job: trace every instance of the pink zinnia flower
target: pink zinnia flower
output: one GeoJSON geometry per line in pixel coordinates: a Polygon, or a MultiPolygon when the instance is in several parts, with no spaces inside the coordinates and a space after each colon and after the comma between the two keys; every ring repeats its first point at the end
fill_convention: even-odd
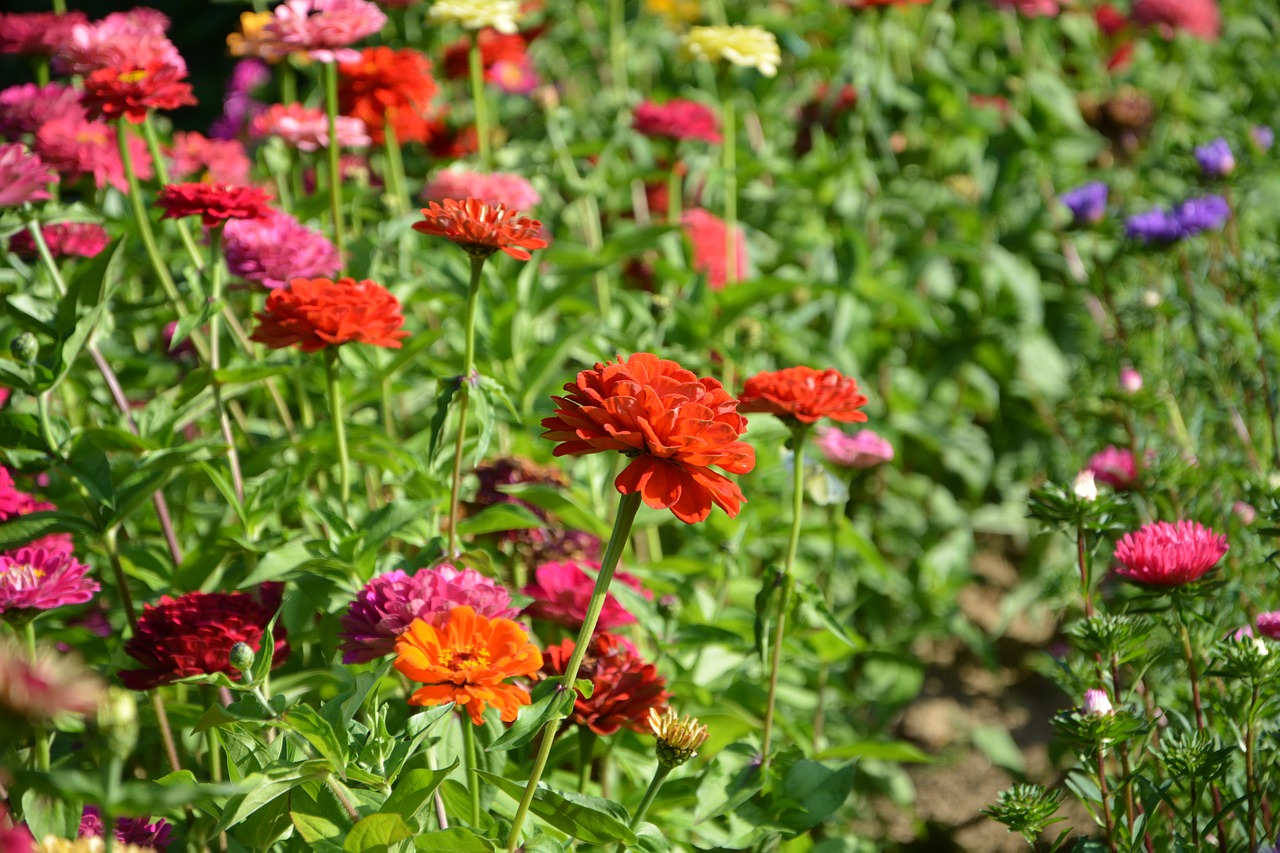
{"type": "MultiPolygon", "coordinates": [[[[144,815],[136,818],[118,818],[115,822],[113,835],[117,843],[164,853],[172,842],[172,826],[163,818],[159,818],[154,822],[150,822],[150,815],[144,815]]],[[[77,837],[102,837],[104,828],[102,823],[100,810],[95,806],[86,806],[82,815],[77,837]]]]}
{"type": "Polygon", "coordinates": [[[1184,31],[1198,38],[1211,41],[1216,40],[1220,34],[1221,16],[1216,0],[1135,0],[1131,9],[1132,20],[1140,25],[1155,28],[1166,38],[1172,38],[1176,31],[1184,31]]]}
{"type": "Polygon", "coordinates": [[[441,201],[449,199],[477,198],[488,204],[499,204],[512,209],[526,211],[541,201],[541,196],[528,180],[518,175],[507,173],[480,173],[458,169],[441,170],[423,189],[422,198],[431,201],[441,201]]]}
{"type": "MultiPolygon", "coordinates": [[[[103,227],[96,223],[55,223],[41,226],[41,233],[53,257],[58,258],[76,257],[91,258],[97,256],[110,244],[111,238],[103,227]]],[[[9,243],[9,250],[23,258],[30,259],[38,257],[38,250],[29,231],[24,230],[14,234],[9,243]]]]}
{"type": "Polygon", "coordinates": [[[1280,611],[1269,611],[1258,615],[1256,621],[1259,633],[1266,637],[1276,640],[1280,640],[1280,611]]]}
{"type": "MultiPolygon", "coordinates": [[[[58,171],[65,183],[74,181],[85,175],[92,175],[97,189],[109,185],[123,192],[129,191],[112,126],[100,121],[90,121],[83,117],[66,117],[47,122],[36,132],[35,149],[44,161],[58,171]]],[[[152,163],[145,141],[131,134],[128,140],[131,159],[135,173],[140,180],[148,180],[152,174],[152,163]]]]}
{"type": "Polygon", "coordinates": [[[38,511],[52,509],[54,505],[38,501],[31,495],[18,489],[9,471],[4,467],[0,465],[0,522],[7,521],[15,517],[38,511]]]}
{"type": "Polygon", "coordinates": [[[510,606],[510,596],[506,589],[475,571],[444,564],[436,567],[421,569],[411,576],[399,569],[377,576],[362,588],[341,620],[343,660],[346,664],[367,662],[395,653],[395,639],[407,630],[415,619],[422,619],[442,628],[455,607],[468,606],[477,614],[489,618],[513,618],[518,612],[510,606]]]}
{"type": "MultiPolygon", "coordinates": [[[[302,151],[315,151],[329,146],[328,121],[324,111],[307,107],[300,103],[274,104],[252,121],[252,133],[256,136],[277,136],[302,151]]],[[[337,116],[336,126],[339,148],[365,147],[371,144],[371,139],[361,119],[345,116],[337,116]]]]}
{"type": "Polygon", "coordinates": [[[518,61],[503,59],[496,61],[484,71],[485,80],[507,94],[527,96],[533,92],[541,82],[528,56],[518,61]]]}
{"type": "MultiPolygon", "coordinates": [[[[726,255],[726,226],[723,220],[703,208],[692,208],[682,214],[681,223],[692,244],[693,250],[693,270],[706,275],[709,287],[713,290],[722,290],[728,282],[726,255]]],[[[736,271],[735,280],[741,280],[745,274],[747,263],[747,252],[746,241],[739,228],[735,236],[735,259],[736,271]]]]}
{"type": "Polygon", "coordinates": [[[198,132],[179,132],[173,134],[173,143],[168,152],[170,167],[170,178],[175,181],[198,181],[219,184],[244,185],[250,182],[251,163],[241,142],[237,140],[211,140],[198,132]]]}
{"type": "MultiPolygon", "coordinates": [[[[0,852],[5,853],[32,853],[35,849],[35,840],[25,823],[20,823],[11,826],[12,820],[3,803],[0,803],[0,852]]],[[[20,666],[12,667],[7,667],[4,663],[0,663],[0,678],[21,678],[27,675],[27,671],[20,666]],[[11,669],[18,671],[7,671],[11,669]]],[[[15,648],[12,652],[5,651],[0,654],[19,654],[15,648]]],[[[1,700],[0,707],[4,707],[1,700]]]]}
{"type": "Polygon", "coordinates": [[[359,51],[351,48],[352,44],[380,31],[386,21],[386,16],[376,5],[366,0],[288,0],[274,9],[274,18],[264,27],[264,36],[280,54],[302,50],[311,58],[319,62],[356,62],[360,57],[359,51]]]}
{"type": "MultiPolygon", "coordinates": [[[[535,582],[526,586],[520,593],[536,599],[523,610],[529,616],[557,623],[571,629],[582,627],[600,565],[593,562],[566,561],[540,564],[535,571],[535,582]],[[591,575],[584,570],[584,566],[592,570],[591,575]]],[[[596,631],[607,631],[620,626],[635,623],[636,619],[610,592],[606,598],[597,625],[596,631]]],[[[650,597],[637,578],[622,572],[617,572],[614,579],[650,597]]]]}
{"type": "Polygon", "coordinates": [[[103,68],[144,67],[152,62],[171,67],[185,76],[187,67],[179,52],[165,34],[170,22],[167,16],[155,9],[139,7],[125,12],[111,13],[98,22],[78,24],[72,28],[69,38],[58,45],[54,64],[59,73],[86,75],[103,68]]]}
{"type": "Polygon", "coordinates": [[[828,462],[844,467],[859,468],[868,468],[894,459],[894,448],[887,440],[870,430],[861,430],[851,435],[836,427],[820,427],[818,433],[818,447],[828,462]]]}
{"type": "Polygon", "coordinates": [[[224,230],[224,253],[228,268],[232,275],[271,289],[283,287],[293,278],[333,277],[341,268],[341,257],[336,247],[319,231],[309,228],[287,213],[270,209],[263,218],[229,221],[224,230]]]}
{"type": "Polygon", "coordinates": [[[1096,479],[1111,486],[1115,489],[1121,491],[1133,489],[1137,484],[1137,476],[1134,456],[1130,450],[1108,445],[1105,449],[1092,456],[1086,467],[1093,472],[1096,479]]]}
{"type": "Polygon", "coordinates": [[[0,92],[0,135],[11,140],[16,140],[24,134],[37,132],[42,125],[55,119],[69,117],[84,117],[85,112],[80,103],[80,93],[72,87],[57,83],[51,83],[44,86],[26,84],[9,87],[0,92]]]}
{"type": "MultiPolygon", "coordinates": [[[[33,659],[15,643],[0,639],[0,721],[0,725],[12,725],[11,718],[35,722],[45,721],[64,714],[85,715],[95,711],[105,686],[95,675],[85,669],[78,658],[47,647],[39,649],[33,659]]],[[[13,832],[7,839],[4,830],[0,828],[0,851],[9,851],[22,848],[5,847],[5,842],[13,844],[13,832]]],[[[5,816],[0,809],[0,827],[5,816]]]]}
{"type": "Polygon", "coordinates": [[[57,176],[42,160],[38,155],[30,151],[21,143],[0,145],[0,208],[16,206],[29,202],[49,199],[48,185],[57,180],[57,176]]]}
{"type": "Polygon", "coordinates": [[[1197,580],[1211,570],[1228,550],[1225,537],[1196,522],[1182,521],[1172,524],[1157,520],[1123,536],[1117,545],[1114,554],[1115,559],[1123,565],[1114,571],[1125,579],[1144,585],[1165,587],[1180,586],[1197,580]]]}
{"type": "Polygon", "coordinates": [[[696,139],[718,144],[723,140],[717,116],[709,107],[694,101],[679,99],[673,99],[663,104],[646,101],[636,108],[633,118],[633,129],[648,137],[666,137],[679,140],[696,139]]]}
{"type": "Polygon", "coordinates": [[[84,12],[72,11],[64,14],[35,12],[0,14],[0,53],[30,56],[49,56],[69,39],[73,28],[78,24],[88,23],[84,12]]]}
{"type": "Polygon", "coordinates": [[[6,619],[23,618],[21,611],[45,610],[88,602],[99,589],[99,585],[87,576],[89,568],[79,562],[69,553],[60,549],[49,549],[29,545],[0,555],[0,611],[6,619]]]}

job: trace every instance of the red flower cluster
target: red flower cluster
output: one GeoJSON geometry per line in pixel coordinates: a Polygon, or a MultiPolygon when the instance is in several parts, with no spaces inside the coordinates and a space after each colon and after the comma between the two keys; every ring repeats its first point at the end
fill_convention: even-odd
{"type": "Polygon", "coordinates": [[[190,183],[170,184],[163,187],[157,197],[156,203],[165,210],[162,218],[180,218],[199,215],[205,227],[217,227],[232,219],[257,219],[266,216],[271,195],[265,191],[255,187],[220,185],[198,182],[190,183]]]}
{"type": "Polygon", "coordinates": [[[740,401],[740,411],[770,413],[783,419],[811,425],[824,417],[843,422],[866,422],[867,416],[859,409],[867,403],[867,398],[859,393],[856,380],[844,376],[834,369],[822,371],[804,365],[771,372],[763,372],[747,379],[740,401]]]}
{"type": "Polygon", "coordinates": [[[1113,557],[1123,565],[1114,572],[1129,581],[1148,586],[1167,587],[1181,586],[1196,581],[1210,571],[1228,550],[1226,538],[1196,522],[1180,521],[1174,524],[1156,521],[1124,536],[1116,546],[1113,557]]]}
{"type": "Polygon", "coordinates": [[[294,278],[287,287],[271,291],[263,311],[256,315],[259,322],[250,339],[274,349],[296,346],[308,353],[350,342],[358,342],[390,348],[401,348],[400,340],[410,334],[404,330],[400,303],[388,290],[369,280],[358,281],[345,277],[335,282],[326,278],[294,278]]]}
{"type": "Polygon", "coordinates": [[[386,47],[375,47],[362,50],[360,61],[339,64],[340,83],[339,92],[340,109],[343,114],[361,119],[375,144],[385,141],[384,127],[390,122],[399,143],[415,142],[426,143],[432,136],[436,125],[428,119],[437,86],[430,73],[431,63],[422,53],[409,49],[396,50],[386,47]]]}
{"type": "Polygon", "coordinates": [[[462,200],[446,199],[441,203],[429,202],[428,207],[421,209],[425,221],[413,225],[414,230],[430,235],[444,237],[456,244],[474,258],[487,258],[499,250],[519,260],[531,259],[530,250],[543,248],[548,244],[540,235],[542,231],[541,222],[522,216],[500,204],[487,204],[475,197],[462,200]]]}
{"type": "Polygon", "coordinates": [[[646,101],[636,108],[633,117],[633,129],[645,136],[654,137],[669,137],[677,140],[696,139],[719,144],[723,139],[716,114],[705,105],[689,100],[673,99],[663,104],[646,101]]]}
{"type": "MultiPolygon", "coordinates": [[[[644,661],[629,642],[602,631],[593,637],[578,677],[592,681],[593,691],[589,699],[579,692],[569,720],[576,725],[585,726],[598,735],[613,735],[622,727],[638,732],[649,732],[648,718],[650,710],[664,711],[669,698],[664,678],[658,674],[655,666],[644,661]]],[[[564,675],[575,648],[574,640],[566,639],[560,644],[547,647],[541,674],[551,677],[564,675]]]]}
{"type": "Polygon", "coordinates": [[[755,467],[754,449],[740,439],[747,422],[737,411],[738,403],[715,378],[700,378],[675,362],[647,353],[639,353],[579,373],[576,382],[565,384],[566,396],[554,398],[558,405],[554,416],[541,421],[547,432],[542,436],[559,443],[553,454],[559,456],[618,451],[633,459],[615,480],[615,487],[623,494],[641,493],[646,504],[656,509],[670,508],[679,520],[689,523],[705,520],[714,504],[735,518],[745,500],[739,488],[725,476],[711,470],[711,465],[742,475],[755,467]]]}

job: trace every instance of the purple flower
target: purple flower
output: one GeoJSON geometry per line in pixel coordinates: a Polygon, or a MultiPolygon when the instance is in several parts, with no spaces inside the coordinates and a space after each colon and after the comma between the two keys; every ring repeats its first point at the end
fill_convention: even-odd
{"type": "Polygon", "coordinates": [[[1256,125],[1249,130],[1250,138],[1255,147],[1261,152],[1268,152],[1274,143],[1274,132],[1270,127],[1263,125],[1256,125]]]}
{"type": "Polygon", "coordinates": [[[1108,186],[1101,182],[1091,182],[1067,191],[1061,194],[1060,201],[1072,212],[1074,225],[1099,223],[1105,214],[1108,197],[1108,186]]]}
{"type": "Polygon", "coordinates": [[[1182,235],[1181,225],[1172,212],[1157,208],[1143,213],[1131,215],[1126,221],[1126,236],[1144,243],[1171,242],[1179,239],[1182,235]]]}
{"type": "MultiPolygon", "coordinates": [[[[148,823],[149,815],[136,818],[118,818],[114,825],[114,836],[118,843],[127,844],[164,853],[172,841],[172,827],[165,819],[159,818],[153,823],[148,823]]],[[[100,811],[96,806],[87,806],[83,812],[78,833],[79,837],[102,837],[104,827],[101,820],[100,811]]]]}
{"type": "Polygon", "coordinates": [[[1183,202],[1174,210],[1173,214],[1179,225],[1183,236],[1192,236],[1203,231],[1221,227],[1230,215],[1230,208],[1224,198],[1215,194],[1202,198],[1189,199],[1183,202]]]}
{"type": "Polygon", "coordinates": [[[1280,639],[1280,611],[1271,611],[1259,614],[1256,620],[1259,632],[1263,635],[1271,639],[1280,639]]]}
{"type": "Polygon", "coordinates": [[[272,210],[266,217],[254,220],[231,220],[224,228],[224,251],[228,269],[232,275],[273,289],[282,287],[295,277],[310,278],[335,275],[341,269],[341,258],[336,247],[321,233],[305,226],[289,214],[272,210]]]}
{"type": "Polygon", "coordinates": [[[1234,156],[1230,146],[1224,138],[1219,137],[1207,144],[1196,148],[1194,154],[1204,175],[1211,177],[1224,177],[1234,171],[1235,163],[1234,156]]]}
{"type": "Polygon", "coordinates": [[[209,138],[222,140],[235,139],[242,136],[253,119],[266,109],[267,105],[252,98],[252,90],[266,84],[271,78],[271,73],[266,63],[256,58],[246,58],[238,61],[233,69],[224,99],[223,113],[210,128],[209,138]]]}

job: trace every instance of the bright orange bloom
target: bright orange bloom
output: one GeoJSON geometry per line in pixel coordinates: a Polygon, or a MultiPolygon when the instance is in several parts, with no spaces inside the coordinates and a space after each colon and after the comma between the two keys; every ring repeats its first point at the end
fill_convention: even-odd
{"type": "Polygon", "coordinates": [[[446,622],[439,628],[417,618],[396,641],[396,669],[411,679],[426,685],[413,692],[409,704],[430,706],[453,702],[466,709],[475,725],[482,725],[484,711],[491,705],[499,710],[502,721],[509,723],[516,719],[520,706],[530,704],[530,695],[523,687],[504,683],[505,679],[537,673],[542,665],[542,654],[518,623],[506,618],[488,618],[476,614],[472,607],[462,606],[451,611],[446,622]]]}
{"type": "Polygon", "coordinates": [[[343,278],[335,282],[326,278],[293,278],[287,287],[274,290],[268,296],[264,311],[256,315],[259,322],[250,339],[274,349],[297,346],[307,353],[350,342],[358,342],[390,348],[401,348],[400,340],[410,334],[404,330],[400,303],[389,291],[372,281],[343,278]]]}
{"type": "Polygon", "coordinates": [[[869,401],[859,393],[856,379],[842,376],[836,369],[818,370],[804,365],[777,371],[757,374],[746,381],[740,400],[740,409],[745,412],[760,412],[773,414],[783,419],[811,425],[824,417],[843,422],[866,422],[868,417],[859,409],[869,401]]]}
{"type": "Polygon", "coordinates": [[[486,258],[500,250],[519,260],[529,260],[531,256],[529,250],[547,247],[547,241],[541,237],[541,222],[523,216],[501,204],[487,204],[475,197],[462,200],[446,199],[441,203],[429,202],[428,207],[421,209],[425,221],[414,224],[413,229],[425,234],[444,237],[458,245],[472,257],[486,258]]]}
{"type": "Polygon", "coordinates": [[[700,378],[675,362],[647,353],[638,354],[579,373],[576,381],[564,385],[567,396],[554,398],[560,407],[541,423],[548,430],[542,437],[560,442],[553,455],[560,456],[617,451],[633,458],[614,483],[622,494],[640,492],[646,504],[656,509],[670,508],[679,520],[689,523],[705,520],[714,504],[734,518],[745,500],[739,488],[726,477],[709,469],[713,465],[735,474],[745,474],[755,466],[754,450],[739,438],[746,428],[746,419],[737,413],[738,403],[715,378],[700,378]]]}
{"type": "Polygon", "coordinates": [[[438,89],[430,73],[431,63],[422,53],[409,49],[396,50],[383,46],[363,49],[360,61],[340,64],[339,104],[342,114],[362,120],[374,143],[384,143],[384,126],[390,122],[400,143],[415,142],[425,143],[431,138],[433,125],[429,119],[433,112],[430,102],[438,89]]]}

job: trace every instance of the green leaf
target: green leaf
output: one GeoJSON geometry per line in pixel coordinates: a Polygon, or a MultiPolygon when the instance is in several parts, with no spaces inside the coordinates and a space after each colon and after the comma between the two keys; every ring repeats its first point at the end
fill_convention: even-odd
{"type": "Polygon", "coordinates": [[[544,522],[526,507],[510,503],[499,503],[488,507],[458,522],[457,530],[460,535],[480,535],[511,530],[518,530],[544,527],[544,522]]]}
{"type": "Polygon", "coordinates": [[[345,815],[335,808],[326,808],[326,804],[319,801],[327,790],[322,786],[307,784],[294,789],[289,796],[291,821],[301,837],[314,848],[318,843],[329,842],[335,849],[339,849],[348,822],[345,815]],[[309,790],[314,787],[317,793],[314,797],[309,790]]]}
{"type": "Polygon", "coordinates": [[[30,788],[21,797],[22,817],[35,838],[40,839],[50,835],[60,838],[75,838],[78,834],[82,808],[78,801],[68,801],[61,798],[51,797],[30,788]]]}
{"type": "Polygon", "coordinates": [[[242,781],[242,786],[248,789],[246,793],[233,798],[228,802],[221,818],[214,830],[215,834],[241,823],[257,811],[304,782],[325,779],[333,771],[328,761],[313,760],[290,766],[277,766],[263,772],[249,774],[242,781]]]}
{"type": "Polygon", "coordinates": [[[0,525],[0,552],[13,550],[52,533],[73,533],[94,534],[98,532],[95,527],[79,517],[63,512],[54,510],[35,512],[15,517],[0,525]]]}
{"type": "Polygon", "coordinates": [[[816,617],[818,622],[834,636],[855,652],[865,647],[865,642],[859,637],[850,634],[849,628],[838,619],[827,604],[823,593],[816,585],[810,582],[803,585],[800,590],[803,603],[811,610],[816,617]]]}
{"type": "MultiPolygon", "coordinates": [[[[348,733],[345,727],[335,727],[310,706],[305,704],[295,704],[288,709],[283,719],[274,724],[280,727],[293,731],[301,735],[316,749],[319,754],[330,761],[339,774],[345,774],[348,757],[348,733]]],[[[260,657],[265,654],[269,658],[272,644],[264,641],[260,657]]],[[[270,638],[269,632],[264,632],[263,637],[270,638]]]]}
{"type": "Polygon", "coordinates": [[[262,632],[259,642],[259,648],[250,671],[250,677],[253,685],[262,685],[268,678],[272,668],[275,643],[274,636],[274,629],[280,614],[278,609],[262,632]]]}
{"type": "Polygon", "coordinates": [[[454,827],[447,830],[424,833],[416,836],[414,840],[415,847],[425,853],[489,853],[496,849],[492,843],[465,828],[454,827]]]}
{"type": "Polygon", "coordinates": [[[113,508],[115,495],[109,462],[104,452],[91,437],[79,436],[72,445],[66,460],[67,466],[76,481],[82,485],[90,497],[106,508],[113,508]]]}
{"type": "Polygon", "coordinates": [[[434,460],[438,442],[446,421],[451,400],[461,385],[450,379],[440,380],[435,410],[429,425],[430,434],[427,457],[428,466],[434,460]]]}
{"type": "Polygon", "coordinates": [[[417,826],[416,816],[431,797],[437,788],[458,766],[459,761],[456,757],[449,766],[435,770],[425,769],[414,769],[405,774],[398,780],[394,789],[379,810],[384,813],[399,814],[408,824],[417,826]]]}
{"type": "Polygon", "coordinates": [[[225,305],[224,299],[216,302],[206,301],[198,312],[185,315],[178,320],[169,346],[171,352],[196,329],[203,327],[212,317],[216,313],[222,310],[225,305]]]}
{"type": "Polygon", "coordinates": [[[531,698],[531,704],[522,708],[515,722],[487,748],[487,752],[505,751],[521,747],[533,740],[549,719],[563,719],[571,712],[575,701],[573,692],[564,688],[563,682],[556,679],[546,679],[535,685],[531,698]]]}
{"type": "Polygon", "coordinates": [[[817,757],[821,759],[849,759],[853,758],[877,760],[898,763],[932,763],[934,759],[912,744],[901,741],[872,741],[868,740],[845,744],[822,751],[817,757]]]}
{"type": "Polygon", "coordinates": [[[399,814],[374,813],[357,822],[348,835],[343,845],[344,853],[387,853],[391,845],[412,837],[413,831],[399,814]]]}
{"type": "MultiPolygon", "coordinates": [[[[530,807],[532,812],[557,829],[582,841],[594,844],[607,844],[623,840],[628,846],[636,844],[636,837],[627,825],[629,819],[625,809],[611,801],[583,795],[556,792],[544,787],[538,787],[530,807]]],[[[475,772],[518,802],[526,791],[524,785],[484,771],[475,772]]]]}
{"type": "MultiPolygon", "coordinates": [[[[54,449],[49,448],[41,430],[38,418],[35,415],[6,411],[0,413],[0,449],[9,450],[18,448],[48,453],[54,449]]],[[[0,386],[13,387],[8,381],[0,380],[0,386]]]]}

